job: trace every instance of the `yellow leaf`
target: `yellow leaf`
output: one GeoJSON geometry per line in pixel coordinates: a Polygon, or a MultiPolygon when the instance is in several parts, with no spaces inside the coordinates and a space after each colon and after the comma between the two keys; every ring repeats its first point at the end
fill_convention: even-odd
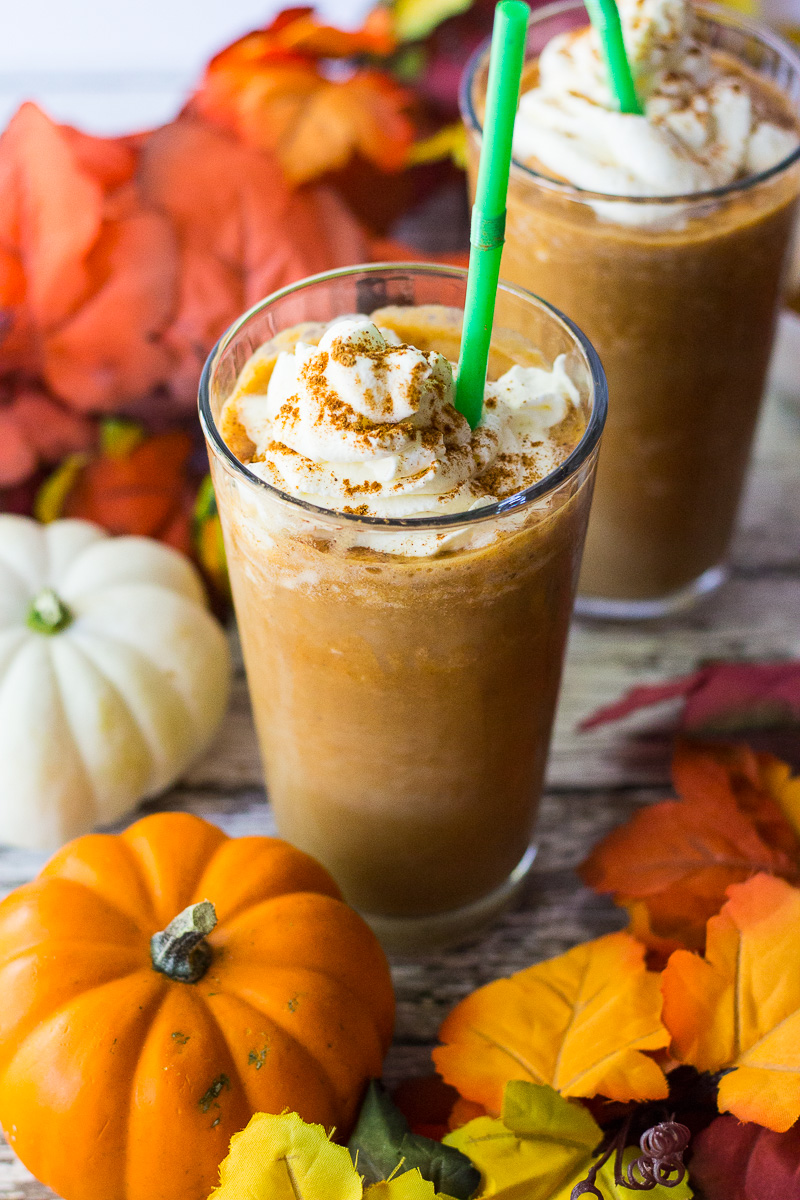
{"type": "MultiPolygon", "coordinates": [[[[479,1199],[494,1197],[498,1200],[569,1200],[574,1186],[586,1177],[602,1139],[602,1130],[586,1108],[579,1103],[565,1099],[552,1088],[521,1082],[508,1084],[504,1098],[502,1119],[480,1117],[445,1138],[445,1142],[467,1154],[482,1173],[483,1181],[479,1199]]],[[[614,1180],[614,1157],[597,1172],[602,1194],[609,1200],[621,1200],[631,1194],[625,1189],[617,1189],[614,1180]]],[[[685,1181],[676,1188],[666,1189],[660,1186],[647,1193],[656,1200],[688,1200],[692,1194],[685,1181]]],[[[637,1148],[629,1147],[623,1156],[626,1165],[639,1155],[637,1148]]]]}
{"type": "Polygon", "coordinates": [[[34,515],[41,523],[49,523],[59,518],[62,514],[65,502],[82,471],[91,458],[87,453],[77,452],[67,456],[56,469],[42,484],[34,499],[34,515]]]}
{"type": "Polygon", "coordinates": [[[464,12],[470,8],[473,0],[395,0],[393,8],[395,32],[402,41],[421,40],[446,19],[464,12]]]}
{"type": "Polygon", "coordinates": [[[790,765],[775,757],[764,755],[761,761],[761,772],[767,789],[779,806],[797,834],[800,835],[800,776],[793,776],[790,765]]]}
{"type": "Polygon", "coordinates": [[[416,1168],[395,1176],[387,1181],[377,1183],[367,1188],[364,1192],[364,1200],[449,1200],[445,1194],[436,1192],[433,1184],[425,1180],[416,1168]]]}
{"type": "Polygon", "coordinates": [[[295,1112],[281,1115],[256,1114],[243,1131],[232,1138],[229,1155],[221,1165],[220,1185],[208,1200],[361,1200],[363,1193],[362,1183],[346,1147],[332,1144],[323,1126],[305,1124],[295,1112]]]}
{"type": "Polygon", "coordinates": [[[122,418],[109,418],[102,422],[101,431],[101,448],[104,455],[114,458],[126,458],[140,445],[144,442],[146,434],[143,428],[136,423],[122,418]]]}
{"type": "Polygon", "coordinates": [[[787,1131],[800,1117],[800,892],[781,879],[761,874],[728,889],[729,898],[719,915],[708,920],[705,959],[680,949],[671,956],[663,975],[664,1019],[673,1037],[673,1054],[701,1071],[726,1071],[718,1088],[719,1110],[732,1112],[741,1122],[754,1122],[777,1132],[787,1131]]]}
{"type": "Polygon", "coordinates": [[[466,132],[462,122],[446,126],[434,134],[413,144],[409,150],[407,164],[412,165],[438,161],[449,158],[459,167],[466,168],[466,132]]]}
{"type": "Polygon", "coordinates": [[[465,1097],[483,1105],[491,1113],[499,1112],[506,1082],[523,1079],[552,1086],[564,1096],[585,1097],[600,1095],[622,1101],[666,1098],[669,1089],[660,1066],[643,1052],[667,1046],[670,1037],[660,1019],[659,976],[646,970],[643,947],[626,933],[617,933],[579,945],[565,954],[485,986],[464,999],[445,1020],[439,1035],[444,1044],[432,1053],[440,1074],[465,1097]]]}
{"type": "Polygon", "coordinates": [[[593,1151],[602,1140],[602,1131],[586,1108],[561,1097],[553,1088],[515,1081],[507,1085],[503,1103],[503,1119],[480,1117],[445,1137],[445,1144],[452,1145],[470,1158],[484,1176],[480,1197],[501,1196],[503,1200],[549,1200],[555,1191],[588,1169],[593,1151]]]}

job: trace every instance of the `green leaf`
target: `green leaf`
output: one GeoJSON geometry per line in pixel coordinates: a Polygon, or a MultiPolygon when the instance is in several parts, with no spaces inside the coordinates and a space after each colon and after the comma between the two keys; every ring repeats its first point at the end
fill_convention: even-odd
{"type": "Polygon", "coordinates": [[[373,1079],[370,1084],[354,1131],[348,1146],[358,1171],[369,1184],[387,1180],[400,1169],[404,1172],[418,1169],[423,1178],[433,1184],[437,1192],[443,1192],[455,1200],[469,1200],[476,1193],[481,1181],[480,1173],[463,1153],[454,1148],[410,1132],[407,1122],[379,1083],[373,1079]]]}
{"type": "Polygon", "coordinates": [[[473,0],[395,0],[394,9],[395,29],[401,41],[414,41],[423,39],[445,20],[468,10],[471,6],[473,0]]]}
{"type": "Polygon", "coordinates": [[[501,1118],[505,1126],[518,1136],[533,1136],[540,1140],[556,1141],[581,1151],[593,1151],[603,1139],[603,1131],[583,1104],[565,1099],[552,1087],[524,1081],[512,1081],[507,1084],[504,1092],[501,1118]]]}
{"type": "Polygon", "coordinates": [[[122,418],[107,418],[102,422],[100,440],[101,450],[105,456],[113,458],[126,458],[145,440],[145,431],[138,423],[122,418]]]}
{"type": "MultiPolygon", "coordinates": [[[[586,1177],[602,1138],[602,1131],[589,1112],[580,1102],[566,1099],[549,1086],[520,1081],[508,1083],[504,1092],[502,1120],[481,1116],[447,1136],[444,1142],[463,1151],[481,1171],[483,1182],[480,1199],[494,1197],[498,1200],[570,1200],[573,1188],[586,1177]]],[[[614,1184],[614,1157],[598,1171],[597,1185],[606,1200],[631,1200],[635,1193],[614,1184]]],[[[667,1189],[660,1185],[646,1194],[654,1200],[690,1200],[692,1193],[685,1179],[679,1187],[667,1189]]],[[[623,1158],[626,1166],[640,1154],[636,1148],[628,1147],[623,1158]]]]}

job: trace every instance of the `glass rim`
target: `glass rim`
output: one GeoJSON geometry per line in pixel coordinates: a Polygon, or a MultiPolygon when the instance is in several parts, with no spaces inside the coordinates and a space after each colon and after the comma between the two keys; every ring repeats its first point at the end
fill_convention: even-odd
{"type": "Polygon", "coordinates": [[[219,339],[205,362],[199,383],[198,404],[200,423],[207,442],[224,466],[257,488],[294,508],[298,508],[319,519],[387,530],[446,530],[515,512],[548,495],[577,473],[597,446],[605,423],[608,404],[608,393],[605,373],[596,350],[578,326],[551,304],[525,289],[501,280],[498,289],[543,309],[570,333],[585,357],[593,390],[592,410],[581,439],[564,461],[553,471],[523,491],[484,507],[430,517],[391,518],[353,514],[318,506],[282,491],[252,472],[234,454],[222,437],[211,409],[211,381],[219,359],[245,325],[270,305],[309,286],[354,275],[373,274],[389,271],[454,277],[466,282],[467,268],[431,263],[380,262],[339,268],[313,275],[279,289],[255,304],[235,321],[219,339]]]}
{"type": "MultiPolygon", "coordinates": [[[[800,160],[800,143],[791,153],[768,169],[716,188],[697,192],[650,196],[631,196],[593,191],[539,172],[512,157],[512,171],[527,177],[546,190],[587,203],[599,203],[645,205],[668,205],[695,203],[722,199],[749,190],[783,172],[800,160]]],[[[696,9],[719,25],[724,25],[744,31],[775,52],[791,65],[800,77],[800,56],[788,41],[763,24],[719,4],[700,1],[694,4],[696,9]]],[[[482,127],[472,100],[472,86],[475,75],[488,53],[491,41],[489,36],[475,50],[464,68],[459,87],[459,103],[462,119],[468,130],[482,139],[482,127]]],[[[584,0],[556,0],[532,12],[529,27],[564,13],[585,7],[584,0]]]]}

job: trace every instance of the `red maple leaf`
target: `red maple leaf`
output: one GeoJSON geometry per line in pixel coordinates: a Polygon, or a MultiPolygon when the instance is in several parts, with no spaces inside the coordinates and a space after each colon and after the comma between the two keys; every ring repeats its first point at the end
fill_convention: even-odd
{"type": "Polygon", "coordinates": [[[617,701],[596,711],[581,722],[579,728],[584,731],[619,720],[641,709],[681,698],[685,700],[680,722],[681,729],[707,733],[732,733],[740,730],[800,724],[800,661],[770,663],[721,662],[708,664],[689,674],[660,683],[633,688],[617,701]]]}
{"type": "Polygon", "coordinates": [[[628,823],[612,831],[593,850],[579,870],[585,883],[599,893],[613,893],[615,902],[628,908],[632,918],[631,931],[661,958],[678,946],[702,950],[707,920],[723,907],[727,887],[762,871],[797,883],[800,878],[800,844],[795,813],[785,799],[789,795],[779,761],[768,755],[754,753],[747,747],[679,743],[673,762],[673,778],[680,798],[640,809],[628,823]]]}

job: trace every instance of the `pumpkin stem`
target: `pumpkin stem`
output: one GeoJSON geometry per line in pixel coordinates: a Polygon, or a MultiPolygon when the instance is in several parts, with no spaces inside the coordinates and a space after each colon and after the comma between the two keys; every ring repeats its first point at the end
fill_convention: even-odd
{"type": "Polygon", "coordinates": [[[204,976],[210,965],[213,952],[205,938],[217,925],[217,918],[213,904],[208,899],[188,907],[169,923],[166,929],[153,935],[151,939],[151,956],[154,969],[166,975],[175,982],[196,983],[204,976]]]}
{"type": "Polygon", "coordinates": [[[27,626],[38,634],[53,635],[59,633],[71,624],[74,618],[72,612],[52,588],[46,587],[39,592],[33,600],[27,616],[27,626]]]}

